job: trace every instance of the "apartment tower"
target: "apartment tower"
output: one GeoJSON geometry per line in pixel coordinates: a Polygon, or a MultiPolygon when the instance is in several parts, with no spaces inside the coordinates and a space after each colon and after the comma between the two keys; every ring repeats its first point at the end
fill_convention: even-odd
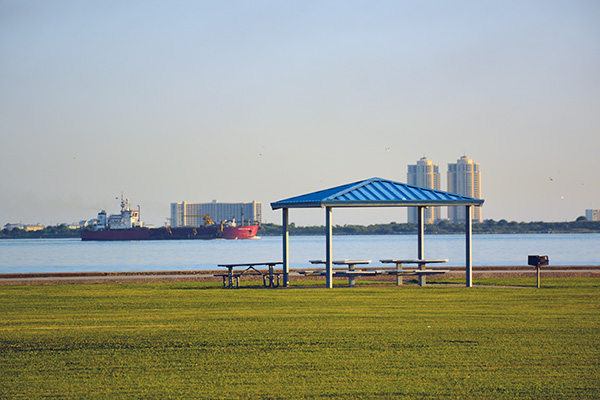
{"type": "Polygon", "coordinates": [[[586,219],[590,221],[600,221],[600,209],[586,209],[586,219]]]}
{"type": "MultiPolygon", "coordinates": [[[[466,156],[462,156],[455,164],[448,164],[447,183],[447,191],[453,193],[476,198],[481,198],[481,177],[478,163],[474,163],[471,159],[466,156]]],[[[448,217],[450,221],[456,223],[465,222],[465,217],[466,207],[456,206],[454,207],[448,207],[448,217]]],[[[472,207],[472,220],[475,222],[481,222],[481,207],[472,207]]]]}
{"type": "MultiPolygon", "coordinates": [[[[416,165],[408,165],[407,184],[438,190],[440,190],[440,179],[439,166],[434,164],[424,156],[418,161],[416,165]]],[[[424,210],[424,223],[430,224],[435,222],[440,219],[440,207],[430,207],[424,210]]],[[[418,223],[418,211],[416,207],[408,207],[408,223],[418,223]]]]}

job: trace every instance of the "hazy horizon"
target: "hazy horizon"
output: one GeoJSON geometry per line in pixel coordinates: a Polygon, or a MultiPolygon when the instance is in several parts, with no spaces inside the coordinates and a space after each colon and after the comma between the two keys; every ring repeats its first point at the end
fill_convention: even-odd
{"type": "MultiPolygon", "coordinates": [[[[129,1],[82,2],[71,0],[0,0],[0,143],[3,165],[0,181],[0,225],[17,222],[50,225],[93,219],[101,209],[116,214],[121,193],[142,210],[142,218],[147,224],[164,225],[172,202],[263,202],[263,221],[281,224],[281,213],[270,211],[270,202],[376,176],[406,183],[407,166],[425,156],[439,166],[445,191],[447,165],[465,155],[480,164],[482,177],[483,219],[518,221],[572,221],[589,209],[600,208],[599,161],[600,134],[600,3],[593,1],[480,2],[475,0],[446,2],[360,1],[249,2],[129,1]]],[[[334,210],[333,224],[364,224],[406,221],[406,208],[334,210]]],[[[325,216],[321,210],[291,210],[290,219],[298,225],[323,225],[325,216]]]]}

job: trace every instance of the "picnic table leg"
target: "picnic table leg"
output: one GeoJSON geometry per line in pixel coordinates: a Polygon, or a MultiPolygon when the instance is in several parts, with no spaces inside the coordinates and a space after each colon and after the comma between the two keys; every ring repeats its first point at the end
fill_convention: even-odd
{"type": "MultiPolygon", "coordinates": [[[[426,284],[426,276],[421,274],[420,274],[418,278],[419,284],[419,286],[425,286],[426,284]]],[[[424,264],[419,264],[419,270],[423,270],[424,268],[424,264]]]]}
{"type": "Polygon", "coordinates": [[[269,287],[273,288],[277,287],[275,286],[274,275],[274,268],[273,264],[268,266],[269,270],[268,274],[269,282],[269,287]]]}
{"type": "Polygon", "coordinates": [[[403,284],[403,280],[401,275],[399,273],[402,267],[402,264],[400,263],[396,263],[396,272],[397,270],[396,277],[396,284],[397,286],[401,286],[403,284]]]}
{"type": "Polygon", "coordinates": [[[275,275],[270,275],[268,276],[269,282],[268,286],[272,288],[275,288],[279,286],[279,276],[277,276],[277,281],[276,283],[275,275]]]}
{"type": "MultiPolygon", "coordinates": [[[[349,279],[349,287],[354,287],[355,285],[355,277],[352,275],[350,275],[348,279],[349,279]]],[[[348,264],[348,270],[350,271],[354,271],[355,269],[355,265],[353,264],[348,264]]]]}
{"type": "Polygon", "coordinates": [[[270,287],[274,288],[279,286],[279,275],[277,275],[277,285],[275,282],[274,265],[269,265],[269,271],[263,275],[263,283],[264,287],[270,287]]]}
{"type": "Polygon", "coordinates": [[[270,287],[275,288],[274,273],[274,265],[269,265],[269,273],[270,287]]]}
{"type": "Polygon", "coordinates": [[[234,287],[233,282],[233,268],[228,268],[228,284],[230,289],[234,287]]]}

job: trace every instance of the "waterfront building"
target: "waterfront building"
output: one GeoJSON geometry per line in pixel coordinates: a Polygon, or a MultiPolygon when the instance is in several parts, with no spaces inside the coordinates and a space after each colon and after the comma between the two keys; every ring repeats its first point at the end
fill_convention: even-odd
{"type": "MultiPolygon", "coordinates": [[[[447,181],[447,191],[453,193],[476,198],[481,198],[481,176],[478,163],[474,163],[473,160],[463,155],[455,164],[448,164],[447,181]]],[[[465,222],[465,207],[448,207],[448,217],[450,221],[456,223],[465,222]]],[[[481,211],[481,207],[472,207],[472,220],[475,222],[482,222],[481,211]]]]}
{"type": "MultiPolygon", "coordinates": [[[[439,165],[433,164],[430,160],[423,156],[415,165],[408,165],[407,182],[410,185],[414,185],[431,189],[440,190],[440,180],[439,165]]],[[[430,224],[435,222],[440,219],[440,207],[429,207],[424,210],[424,223],[430,224]]],[[[415,207],[408,207],[408,223],[418,223],[418,209],[415,207]]]]}
{"type": "Polygon", "coordinates": [[[600,209],[586,209],[586,216],[587,220],[592,221],[600,221],[600,209]]]}
{"type": "Polygon", "coordinates": [[[40,224],[39,223],[34,225],[18,223],[8,223],[4,225],[3,229],[11,230],[16,229],[20,229],[26,231],[39,231],[45,229],[44,225],[40,224]]]}
{"type": "Polygon", "coordinates": [[[192,226],[203,226],[209,217],[215,224],[228,221],[235,221],[238,225],[249,221],[261,224],[262,218],[262,203],[256,201],[245,203],[221,203],[214,199],[211,203],[191,203],[185,202],[175,203],[171,203],[171,226],[175,227],[192,226]]]}

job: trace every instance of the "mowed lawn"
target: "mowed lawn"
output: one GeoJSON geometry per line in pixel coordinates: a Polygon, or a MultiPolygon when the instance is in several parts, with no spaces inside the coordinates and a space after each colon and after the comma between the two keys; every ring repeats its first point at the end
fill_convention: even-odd
{"type": "MultiPolygon", "coordinates": [[[[328,290],[323,288],[255,289],[223,290],[219,283],[121,284],[34,286],[0,286],[0,398],[78,398],[101,399],[152,398],[262,398],[414,398],[551,399],[600,398],[600,280],[596,279],[543,279],[543,288],[473,287],[361,286],[328,290]]],[[[534,286],[536,281],[514,279],[503,282],[490,280],[478,283],[503,283],[534,286]]]]}

